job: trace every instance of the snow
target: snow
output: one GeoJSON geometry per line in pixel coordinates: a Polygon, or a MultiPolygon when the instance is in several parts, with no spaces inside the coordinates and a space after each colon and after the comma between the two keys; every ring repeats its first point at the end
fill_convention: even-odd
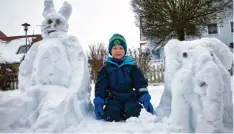
{"type": "MultiPolygon", "coordinates": [[[[181,129],[168,125],[170,124],[162,123],[155,123],[155,119],[156,117],[147,112],[145,109],[142,109],[141,113],[139,117],[139,118],[132,117],[127,120],[125,121],[127,122],[112,122],[98,121],[94,119],[88,120],[79,128],[83,128],[76,131],[87,133],[93,133],[91,132],[100,133],[114,133],[112,132],[121,133],[161,133],[174,131],[175,132],[179,132],[180,130],[181,129]]],[[[153,106],[156,107],[159,103],[160,99],[163,89],[164,85],[160,86],[149,86],[148,88],[150,93],[152,97],[151,101],[153,106]]],[[[94,95],[94,91],[93,89],[91,94],[92,94],[91,98],[93,101],[94,95]]],[[[93,87],[94,89],[94,84],[93,87]]]]}
{"type": "MultiPolygon", "coordinates": [[[[38,92],[30,92],[35,95],[28,95],[33,96],[32,98],[27,96],[26,94],[22,94],[20,90],[9,91],[5,92],[0,92],[0,96],[1,108],[5,103],[5,111],[7,110],[8,112],[4,114],[0,114],[1,119],[12,123],[15,121],[6,119],[6,114],[12,115],[11,119],[20,118],[20,123],[14,124],[7,127],[2,125],[6,125],[6,122],[0,124],[0,132],[69,132],[92,133],[110,133],[114,132],[121,133],[153,133],[182,132],[180,128],[172,125],[168,122],[160,123],[155,123],[155,117],[143,109],[139,118],[134,117],[130,118],[125,122],[111,122],[99,121],[95,119],[94,113],[87,116],[82,120],[75,118],[74,114],[81,113],[82,109],[77,109],[76,113],[68,112],[73,106],[69,105],[65,105],[69,101],[73,101],[69,94],[68,96],[67,90],[61,90],[60,87],[46,86],[48,87],[44,87],[44,92],[42,93],[40,88],[37,86],[38,92]],[[41,102],[38,106],[38,110],[30,114],[30,121],[33,123],[41,110],[48,111],[43,113],[35,125],[30,127],[31,124],[25,120],[27,114],[22,114],[26,116],[19,116],[23,113],[31,113],[29,112],[37,102],[39,97],[37,96],[43,96],[43,98],[51,98],[49,99],[43,99],[47,102],[41,102]],[[64,124],[64,119],[71,120],[71,124],[64,124]],[[59,105],[56,110],[51,109],[51,105],[59,105]],[[25,102],[30,103],[27,107],[23,108],[21,107],[26,104],[25,102]],[[47,95],[47,90],[53,90],[56,92],[51,92],[47,95]],[[51,122],[58,127],[54,127],[49,125],[51,122]],[[41,107],[43,103],[47,103],[46,107],[41,107]],[[78,123],[75,121],[81,121],[78,123]],[[59,116],[56,115],[60,115],[60,119],[59,116]]],[[[158,104],[164,87],[163,85],[161,86],[149,86],[149,91],[152,96],[152,103],[155,108],[158,104]]],[[[93,101],[94,94],[93,89],[91,99],[93,101]]],[[[92,87],[94,88],[94,84],[92,87]]],[[[75,105],[77,105],[74,101],[75,105]]]]}
{"type": "MultiPolygon", "coordinates": [[[[169,120],[170,119],[164,119],[164,123],[157,123],[155,122],[156,118],[157,117],[153,116],[147,112],[143,108],[141,114],[139,118],[130,118],[125,122],[108,122],[100,121],[95,119],[94,114],[90,114],[92,115],[86,117],[85,120],[82,120],[79,125],[72,125],[68,126],[65,130],[58,132],[64,132],[71,133],[69,132],[90,133],[176,133],[174,132],[179,133],[184,132],[181,128],[177,126],[173,126],[169,120]]],[[[0,93],[0,102],[1,102],[7,98],[16,98],[14,97],[18,96],[17,103],[15,105],[14,107],[10,107],[8,108],[13,108],[9,110],[10,114],[14,117],[15,113],[24,112],[22,108],[21,111],[17,110],[14,108],[16,106],[20,107],[19,106],[24,102],[21,101],[25,101],[28,99],[23,96],[21,96],[21,100],[19,95],[20,90],[13,90],[15,91],[1,92],[0,93]],[[4,96],[5,98],[1,98],[3,93],[5,94],[4,96]]],[[[152,97],[151,101],[154,108],[158,106],[162,94],[164,89],[164,85],[158,86],[154,86],[150,85],[148,88],[150,93],[152,97]]],[[[31,129],[26,127],[19,127],[21,128],[16,128],[0,129],[0,132],[36,132],[31,129]]],[[[92,90],[90,99],[93,100],[94,96],[94,90],[92,90]]],[[[6,120],[4,118],[4,116],[0,116],[2,120],[6,120]]],[[[57,131],[47,130],[47,132],[55,132],[57,131]]],[[[9,103],[5,105],[9,105],[11,106],[13,105],[9,103]]],[[[92,89],[94,89],[94,85],[92,85],[92,89]]],[[[63,125],[60,126],[63,127],[63,125]]],[[[41,131],[36,131],[39,132],[41,131]]]]}
{"type": "Polygon", "coordinates": [[[166,60],[165,85],[165,89],[159,105],[156,110],[159,121],[165,117],[169,117],[169,119],[173,125],[182,127],[185,132],[225,132],[228,130],[233,129],[233,111],[232,92],[230,79],[230,75],[227,69],[230,69],[232,61],[232,53],[226,45],[217,39],[203,38],[202,39],[191,41],[185,41],[181,42],[177,40],[172,40],[167,43],[165,47],[166,60]]]}
{"type": "Polygon", "coordinates": [[[64,131],[68,126],[78,125],[82,121],[85,116],[89,117],[90,116],[88,112],[86,112],[86,100],[84,99],[80,100],[77,95],[72,92],[68,92],[68,89],[59,86],[49,85],[45,86],[41,86],[31,87],[30,91],[26,92],[22,92],[21,90],[17,90],[5,92],[1,92],[0,97],[1,102],[0,107],[1,105],[0,114],[1,120],[5,121],[0,123],[0,131],[3,132],[21,132],[19,131],[26,132],[28,131],[33,132],[59,132],[64,131]]]}
{"type": "MultiPolygon", "coordinates": [[[[19,69],[19,89],[5,92],[0,91],[0,132],[56,132],[111,133],[115,132],[120,133],[163,133],[196,132],[232,132],[233,128],[233,101],[231,79],[227,69],[230,69],[232,61],[233,55],[227,46],[217,39],[203,38],[198,40],[181,42],[177,40],[171,40],[166,44],[165,48],[166,60],[165,85],[157,86],[148,85],[148,88],[151,95],[151,101],[156,111],[156,116],[149,113],[143,108],[139,117],[140,118],[132,117],[123,122],[108,122],[96,120],[93,109],[92,101],[94,97],[94,84],[90,84],[88,66],[88,62],[83,50],[76,37],[67,35],[68,27],[68,19],[71,13],[71,5],[65,3],[60,12],[55,12],[52,0],[45,0],[45,6],[44,13],[45,21],[42,22],[42,30],[43,40],[33,45],[27,53],[19,69]],[[58,18],[62,23],[57,23],[58,18]],[[52,23],[47,23],[49,19],[52,23]]],[[[15,56],[10,57],[10,53],[15,52],[18,41],[0,46],[1,53],[4,59],[11,62],[17,61],[15,56]]]]}
{"type": "MultiPolygon", "coordinates": [[[[213,51],[204,47],[205,45],[199,45],[197,41],[193,42],[189,45],[185,42],[183,43],[173,40],[166,46],[173,49],[166,49],[169,54],[166,59],[166,85],[154,86],[150,85],[148,88],[152,98],[151,102],[156,110],[157,116],[151,115],[143,108],[139,118],[132,117],[124,122],[108,122],[96,120],[93,110],[90,104],[89,100],[93,100],[94,96],[94,84],[92,84],[92,89],[90,95],[88,87],[82,89],[82,84],[89,85],[89,81],[87,76],[88,72],[78,75],[74,75],[78,84],[83,83],[79,86],[74,83],[67,83],[62,79],[51,80],[51,83],[61,80],[58,85],[53,85],[40,83],[37,78],[30,77],[36,70],[40,70],[39,65],[43,65],[41,72],[45,71],[48,73],[58,68],[50,69],[50,66],[55,66],[54,62],[41,62],[48,58],[52,60],[57,54],[50,50],[57,48],[61,51],[65,49],[53,44],[64,45],[60,43],[65,41],[59,41],[64,39],[70,43],[67,44],[80,45],[68,36],[61,37],[44,39],[36,45],[30,49],[21,66],[21,73],[30,74],[23,77],[28,79],[22,79],[27,85],[17,90],[4,92],[0,92],[0,118],[5,121],[0,123],[0,132],[62,132],[101,133],[170,133],[191,132],[189,124],[192,123],[196,126],[196,132],[211,132],[222,131],[218,129],[223,129],[222,132],[231,132],[230,128],[222,128],[223,123],[228,127],[232,126],[230,113],[224,114],[224,111],[230,112],[233,106],[231,88],[231,79],[223,63],[228,63],[228,61],[222,63],[213,51]],[[206,122],[209,119],[214,119],[216,124],[216,129],[206,122]],[[188,57],[184,59],[181,56],[181,52],[187,52],[188,57]],[[30,84],[32,79],[36,79],[38,83],[30,84]],[[204,81],[207,83],[201,87],[197,85],[204,81]],[[189,113],[189,108],[194,108],[193,114],[189,113]],[[188,103],[179,96],[183,94],[188,103]],[[43,54],[52,53],[44,58],[43,54]],[[210,52],[213,52],[213,58],[211,58],[210,52]],[[84,75],[84,79],[77,78],[84,75]],[[188,49],[192,43],[194,46],[188,49]],[[77,91],[73,90],[75,85],[77,91]],[[48,70],[46,65],[50,65],[48,70]],[[180,45],[175,47],[173,44],[180,45]],[[174,96],[171,100],[171,95],[174,96]],[[222,117],[224,120],[222,124],[222,117]]],[[[58,58],[61,60],[68,60],[69,65],[75,65],[79,60],[66,58],[58,58]]],[[[76,69],[79,70],[86,69],[79,63],[76,69]]],[[[33,77],[38,77],[41,75],[39,72],[33,77]]],[[[228,51],[224,53],[228,56],[228,51]]],[[[60,78],[59,73],[57,77],[60,78]]]]}
{"type": "Polygon", "coordinates": [[[92,110],[90,99],[90,94],[91,86],[90,88],[88,65],[83,51],[76,38],[72,36],[62,36],[55,38],[46,38],[31,47],[22,63],[21,64],[19,70],[19,90],[6,92],[2,92],[0,96],[1,103],[0,104],[0,115],[4,122],[0,122],[0,129],[4,130],[10,128],[14,130],[22,131],[18,129],[28,128],[32,132],[60,132],[65,130],[69,126],[77,125],[88,116],[92,110]]]}
{"type": "Polygon", "coordinates": [[[4,62],[13,63],[20,62],[23,56],[23,54],[16,54],[18,50],[20,47],[21,46],[25,45],[25,40],[24,38],[22,39],[16,39],[11,41],[7,43],[3,42],[0,42],[0,52],[2,57],[2,61],[0,58],[0,63],[3,62],[4,59],[4,62]]]}
{"type": "MultiPolygon", "coordinates": [[[[71,12],[67,3],[64,4],[65,8],[63,8],[57,13],[50,14],[46,15],[45,20],[42,25],[43,29],[43,39],[32,46],[27,53],[19,68],[19,90],[4,92],[0,92],[0,116],[4,121],[0,121],[0,130],[5,131],[15,131],[46,132],[60,132],[64,131],[71,126],[78,126],[84,119],[89,118],[93,110],[90,99],[90,93],[91,89],[89,77],[88,63],[83,50],[77,38],[73,36],[67,35],[68,25],[66,20],[71,12]],[[46,23],[49,19],[52,23],[46,23]]],[[[45,0],[45,6],[50,2],[49,7],[46,6],[44,11],[49,10],[53,8],[50,0],[45,0]]]]}

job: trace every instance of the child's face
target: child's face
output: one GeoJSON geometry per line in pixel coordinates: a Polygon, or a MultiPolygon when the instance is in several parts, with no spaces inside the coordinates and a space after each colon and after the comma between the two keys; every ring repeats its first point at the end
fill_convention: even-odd
{"type": "Polygon", "coordinates": [[[124,57],[125,51],[122,45],[114,45],[111,50],[112,57],[116,58],[117,59],[122,59],[124,57]]]}

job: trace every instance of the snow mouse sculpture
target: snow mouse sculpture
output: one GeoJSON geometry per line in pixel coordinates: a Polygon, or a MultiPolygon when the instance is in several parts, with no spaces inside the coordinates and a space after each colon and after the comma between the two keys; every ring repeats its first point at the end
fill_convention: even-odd
{"type": "Polygon", "coordinates": [[[0,95],[0,107],[6,106],[12,110],[0,109],[0,117],[4,122],[1,121],[0,125],[0,129],[26,126],[32,128],[33,131],[44,132],[61,132],[69,126],[76,125],[80,123],[92,110],[92,107],[90,99],[90,93],[91,89],[89,77],[88,63],[84,53],[76,37],[67,35],[68,27],[68,20],[73,9],[69,3],[65,2],[58,12],[55,12],[54,5],[52,0],[44,0],[44,8],[43,15],[45,19],[42,23],[41,30],[43,39],[32,46],[27,53],[19,68],[19,91],[11,92],[0,95]]]}
{"type": "Polygon", "coordinates": [[[167,43],[165,47],[166,62],[165,77],[165,87],[159,104],[156,110],[157,120],[160,121],[165,117],[169,117],[169,119],[173,125],[181,126],[185,132],[226,132],[232,132],[233,126],[233,105],[232,100],[231,79],[228,71],[231,67],[233,57],[231,52],[227,46],[217,39],[213,38],[202,38],[202,39],[191,41],[184,41],[172,40],[167,43]]]}

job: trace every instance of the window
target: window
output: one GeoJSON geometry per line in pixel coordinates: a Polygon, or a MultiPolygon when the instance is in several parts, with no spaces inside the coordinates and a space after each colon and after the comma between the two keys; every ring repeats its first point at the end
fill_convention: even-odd
{"type": "Polygon", "coordinates": [[[208,34],[218,34],[218,28],[217,24],[209,24],[208,27],[208,34]]]}
{"type": "Polygon", "coordinates": [[[228,47],[233,48],[233,42],[228,45],[230,46],[228,47]]]}
{"type": "Polygon", "coordinates": [[[29,51],[30,45],[23,45],[22,47],[21,45],[17,52],[17,54],[27,53],[28,49],[29,51]]]}
{"type": "Polygon", "coordinates": [[[233,21],[230,21],[230,23],[231,33],[233,33],[233,21]]]}

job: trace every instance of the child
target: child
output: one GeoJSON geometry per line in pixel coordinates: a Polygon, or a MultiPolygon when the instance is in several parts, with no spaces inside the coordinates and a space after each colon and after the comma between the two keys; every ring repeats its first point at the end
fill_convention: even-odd
{"type": "Polygon", "coordinates": [[[105,65],[101,69],[97,77],[97,81],[95,85],[95,96],[94,100],[95,110],[96,117],[98,120],[103,119],[107,121],[119,121],[128,119],[130,117],[138,117],[142,108],[141,104],[143,104],[144,108],[149,112],[153,114],[155,113],[152,105],[150,102],[151,97],[147,89],[148,83],[147,79],[145,79],[141,71],[131,57],[125,56],[127,51],[127,47],[125,39],[122,35],[114,34],[109,41],[109,47],[108,49],[109,53],[113,57],[108,57],[105,62],[105,65]],[[104,104],[105,108],[103,109],[104,104]]]}

